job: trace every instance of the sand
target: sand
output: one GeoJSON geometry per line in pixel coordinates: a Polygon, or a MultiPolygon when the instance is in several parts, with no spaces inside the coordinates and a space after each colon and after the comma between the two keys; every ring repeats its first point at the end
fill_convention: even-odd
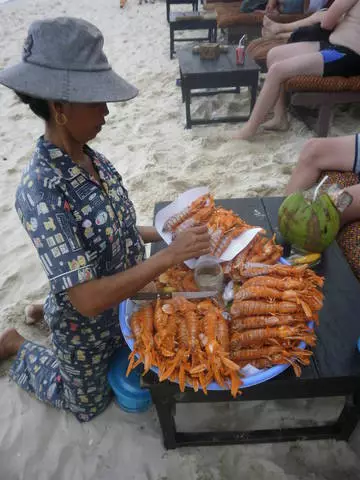
{"type": "MultiPolygon", "coordinates": [[[[73,2],[62,0],[15,0],[0,5],[0,68],[18,61],[29,22],[39,18],[62,15],[82,16],[96,24],[105,34],[105,49],[115,70],[139,87],[141,93],[137,99],[126,104],[111,105],[107,125],[93,144],[110,158],[121,173],[136,206],[140,224],[150,224],[155,201],[170,199],[192,186],[208,185],[218,198],[282,194],[301,147],[311,135],[303,124],[292,119],[290,132],[280,134],[268,133],[260,136],[253,142],[232,141],[231,137],[238,127],[224,124],[212,127],[197,127],[190,131],[184,129],[184,111],[179,89],[175,83],[178,73],[177,60],[169,61],[169,42],[164,3],[137,5],[136,0],[131,0],[124,10],[120,10],[118,0],[80,0],[73,2]]],[[[171,452],[164,451],[155,410],[139,415],[125,414],[114,404],[102,415],[89,424],[80,425],[70,415],[45,406],[30,397],[7,379],[8,361],[0,364],[0,480],[34,480],[187,479],[195,480],[236,479],[318,480],[360,478],[360,462],[355,452],[360,444],[356,438],[350,444],[327,441],[303,443],[192,449],[171,452]]],[[[46,326],[30,327],[23,324],[23,308],[31,301],[40,300],[46,295],[47,281],[33,247],[21,226],[13,207],[15,191],[23,168],[29,160],[36,139],[42,132],[43,125],[7,89],[0,87],[0,187],[2,194],[0,209],[1,244],[0,257],[0,331],[13,324],[27,337],[42,343],[48,342],[46,326]]],[[[190,409],[179,413],[185,423],[195,418],[202,428],[219,421],[225,427],[235,424],[245,428],[272,423],[284,425],[297,419],[303,425],[302,403],[275,402],[267,405],[258,403],[235,406],[224,405],[205,410],[190,409]]],[[[240,96],[223,96],[193,102],[194,113],[210,115],[215,111],[246,111],[248,96],[245,90],[240,96]]],[[[337,110],[331,135],[352,134],[357,130],[360,112],[355,106],[349,110],[337,110]]],[[[339,408],[339,400],[333,401],[308,401],[311,423],[334,416],[339,408]]]]}

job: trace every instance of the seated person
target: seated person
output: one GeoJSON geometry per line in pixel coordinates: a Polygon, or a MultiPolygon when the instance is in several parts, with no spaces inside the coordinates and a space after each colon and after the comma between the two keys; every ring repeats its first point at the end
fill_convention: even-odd
{"type": "Polygon", "coordinates": [[[294,76],[301,75],[330,76],[349,76],[360,75],[360,0],[335,0],[324,16],[321,23],[322,29],[332,31],[328,41],[301,42],[278,46],[270,50],[267,57],[268,73],[262,89],[249,119],[236,137],[240,139],[249,139],[255,135],[260,125],[264,124],[264,128],[278,130],[287,130],[288,126],[285,97],[282,87],[283,82],[294,76]],[[273,108],[275,117],[268,122],[264,123],[267,115],[273,108]]]}
{"type": "Polygon", "coordinates": [[[309,13],[314,12],[321,9],[327,4],[327,0],[269,0],[267,5],[266,12],[274,14],[279,13],[287,14],[302,13],[309,13]]]}
{"type": "Polygon", "coordinates": [[[294,31],[300,28],[311,26],[322,22],[327,10],[325,9],[321,9],[316,11],[311,15],[300,20],[288,23],[282,23],[271,20],[268,16],[264,16],[262,34],[263,39],[272,39],[288,41],[294,31]]]}
{"type": "Polygon", "coordinates": [[[302,150],[297,164],[292,174],[286,189],[286,195],[302,190],[308,189],[316,183],[323,172],[329,171],[352,172],[359,176],[358,184],[345,188],[353,198],[352,204],[342,213],[342,225],[360,220],[360,138],[358,133],[357,135],[332,138],[318,138],[309,140],[302,150]]]}

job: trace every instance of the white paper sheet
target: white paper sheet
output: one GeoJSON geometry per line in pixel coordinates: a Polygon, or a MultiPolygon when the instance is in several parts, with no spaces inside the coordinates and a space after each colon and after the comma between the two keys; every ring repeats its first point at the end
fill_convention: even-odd
{"type": "MultiPolygon", "coordinates": [[[[168,245],[172,242],[172,237],[171,233],[163,231],[163,227],[166,221],[172,216],[179,213],[183,210],[199,197],[210,192],[207,187],[198,187],[189,190],[180,195],[176,200],[158,212],[155,218],[155,227],[161,236],[168,245]]],[[[230,261],[247,246],[261,229],[257,227],[248,230],[232,241],[220,258],[220,262],[230,261]]],[[[190,259],[184,263],[191,269],[195,268],[196,259],[190,259]]]]}

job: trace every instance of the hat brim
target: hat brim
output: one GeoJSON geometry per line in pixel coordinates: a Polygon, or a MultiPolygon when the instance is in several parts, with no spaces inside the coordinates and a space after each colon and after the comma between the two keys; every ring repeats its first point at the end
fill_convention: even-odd
{"type": "Polygon", "coordinates": [[[13,90],[38,98],[49,100],[79,103],[118,102],[126,101],[133,98],[138,94],[138,90],[118,75],[113,70],[89,71],[81,71],[52,69],[45,67],[24,62],[18,64],[0,71],[0,83],[13,90]]]}

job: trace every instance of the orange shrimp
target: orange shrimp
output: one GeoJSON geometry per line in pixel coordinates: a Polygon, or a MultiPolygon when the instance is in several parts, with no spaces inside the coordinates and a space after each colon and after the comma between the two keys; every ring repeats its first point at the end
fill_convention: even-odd
{"type": "Polygon", "coordinates": [[[254,360],[261,359],[273,359],[275,355],[281,356],[284,358],[290,358],[295,357],[299,360],[304,360],[305,362],[307,358],[312,356],[312,351],[298,348],[294,348],[291,350],[284,349],[281,345],[276,345],[272,346],[260,347],[255,349],[249,348],[236,349],[231,351],[231,359],[237,363],[240,362],[245,362],[250,363],[254,360]]]}
{"type": "Polygon", "coordinates": [[[195,282],[194,273],[192,270],[189,270],[184,277],[182,281],[182,289],[185,291],[189,291],[189,292],[193,291],[197,291],[199,290],[195,282]]]}
{"type": "Polygon", "coordinates": [[[261,315],[257,316],[245,317],[233,318],[231,324],[231,332],[240,332],[244,330],[251,329],[262,328],[285,325],[291,325],[299,323],[305,324],[308,320],[306,318],[303,314],[298,314],[294,315],[261,315]]]}
{"type": "Polygon", "coordinates": [[[278,290],[293,290],[302,289],[306,286],[307,282],[304,278],[279,277],[273,276],[260,276],[256,277],[250,278],[243,283],[242,287],[255,286],[261,286],[265,287],[274,288],[278,290]]]}
{"type": "Polygon", "coordinates": [[[162,305],[162,301],[158,298],[156,302],[154,316],[154,323],[155,329],[158,333],[166,329],[167,323],[168,315],[166,311],[166,307],[162,305]]]}
{"type": "Polygon", "coordinates": [[[308,327],[301,325],[297,325],[295,326],[282,326],[247,330],[242,332],[234,333],[231,338],[231,346],[233,350],[237,348],[242,348],[246,346],[261,343],[270,338],[274,338],[304,341],[308,344],[312,346],[315,344],[315,335],[308,327]]]}
{"type": "Polygon", "coordinates": [[[248,253],[247,257],[246,258],[246,262],[251,262],[255,263],[260,261],[258,259],[262,257],[263,255],[265,246],[268,240],[267,238],[262,236],[259,233],[255,238],[251,249],[248,253]]]}
{"type": "Polygon", "coordinates": [[[222,348],[225,352],[229,352],[229,325],[228,321],[222,316],[221,312],[218,316],[216,328],[216,338],[222,348]]]}
{"type": "Polygon", "coordinates": [[[179,369],[178,375],[181,392],[185,387],[185,364],[189,358],[189,339],[187,327],[185,319],[181,316],[177,317],[176,326],[178,346],[179,349],[174,358],[169,364],[167,369],[159,376],[159,380],[162,381],[170,377],[176,369],[179,369]]]}
{"type": "MultiPolygon", "coordinates": [[[[227,358],[227,354],[220,343],[218,342],[217,337],[219,319],[222,315],[213,309],[208,309],[203,320],[205,340],[206,338],[205,347],[209,357],[209,366],[213,374],[216,381],[222,386],[224,385],[224,369],[231,371],[236,371],[239,369],[237,365],[227,358]]],[[[206,304],[211,306],[211,302],[207,302],[206,304]]],[[[228,342],[228,337],[224,342],[228,342]]],[[[223,334],[222,336],[223,343],[224,341],[223,334]]],[[[203,305],[206,302],[202,302],[203,305]]]]}
{"type": "Polygon", "coordinates": [[[264,264],[273,265],[277,264],[283,254],[283,247],[279,246],[275,246],[275,247],[272,253],[266,258],[263,261],[264,264]]]}
{"type": "Polygon", "coordinates": [[[129,354],[129,363],[126,373],[127,377],[132,369],[136,367],[141,361],[144,363],[144,374],[150,369],[153,358],[153,309],[151,304],[149,304],[133,314],[130,321],[130,325],[135,339],[133,351],[129,354]],[[138,361],[134,361],[137,353],[140,357],[138,361]]]}
{"type": "MultiPolygon", "coordinates": [[[[301,376],[301,369],[300,365],[308,365],[310,362],[310,355],[302,360],[297,358],[287,358],[281,355],[277,354],[267,358],[263,358],[251,360],[251,365],[259,369],[263,369],[272,367],[279,364],[289,364],[292,366],[297,377],[301,376]]],[[[242,368],[249,364],[247,361],[242,361],[238,363],[241,369],[242,368]]]]}
{"type": "Polygon", "coordinates": [[[213,254],[215,257],[220,258],[232,241],[234,239],[242,234],[249,227],[245,226],[239,226],[234,228],[229,231],[230,232],[225,233],[223,237],[218,244],[213,254]]]}
{"type": "Polygon", "coordinates": [[[309,289],[300,291],[290,290],[282,291],[264,286],[252,286],[248,287],[241,287],[235,294],[235,302],[246,300],[261,298],[275,300],[273,299],[293,301],[301,305],[308,318],[312,317],[312,310],[309,304],[309,301],[316,311],[317,307],[321,308],[322,302],[322,293],[315,289],[309,289]]]}
{"type": "Polygon", "coordinates": [[[247,317],[248,316],[271,314],[286,314],[297,313],[301,311],[302,307],[294,302],[270,302],[260,301],[247,300],[239,302],[234,302],[231,308],[231,313],[234,317],[241,316],[247,317]]]}
{"type": "Polygon", "coordinates": [[[264,286],[243,286],[237,290],[235,294],[234,301],[240,301],[259,298],[271,299],[290,300],[295,300],[300,297],[299,292],[292,290],[280,291],[276,289],[264,286]]]}
{"type": "Polygon", "coordinates": [[[173,233],[173,237],[186,230],[199,224],[206,223],[209,219],[213,211],[213,205],[201,208],[198,211],[178,225],[173,233]]]}
{"type": "Polygon", "coordinates": [[[191,352],[195,351],[199,346],[200,323],[198,317],[198,315],[192,310],[188,310],[185,312],[185,316],[189,338],[189,347],[191,352]]]}
{"type": "Polygon", "coordinates": [[[179,225],[194,214],[201,208],[205,206],[209,206],[214,203],[213,195],[206,194],[199,197],[195,200],[187,207],[185,209],[169,218],[164,224],[163,229],[164,232],[174,231],[178,225],[179,225]]]}
{"type": "Polygon", "coordinates": [[[291,266],[279,264],[274,265],[260,264],[255,264],[250,262],[246,262],[242,271],[242,275],[248,278],[256,276],[265,275],[277,275],[283,277],[287,277],[289,276],[298,278],[303,276],[308,268],[308,265],[295,266],[291,266]]]}

